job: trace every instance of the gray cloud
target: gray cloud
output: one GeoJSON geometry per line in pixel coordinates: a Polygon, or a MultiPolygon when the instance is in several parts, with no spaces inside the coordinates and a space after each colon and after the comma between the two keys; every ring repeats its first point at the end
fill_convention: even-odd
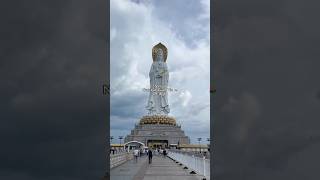
{"type": "Polygon", "coordinates": [[[101,1],[57,1],[51,2],[39,1],[1,2],[1,20],[2,24],[0,50],[1,63],[0,70],[1,87],[0,139],[3,144],[0,149],[0,179],[94,179],[102,177],[105,172],[106,161],[105,156],[105,138],[107,130],[106,111],[106,99],[102,96],[101,85],[107,78],[106,68],[105,21],[105,4],[101,1]]]}
{"type": "Polygon", "coordinates": [[[317,130],[319,126],[318,115],[319,104],[316,100],[316,93],[319,89],[318,81],[319,73],[319,62],[317,57],[319,45],[316,40],[320,36],[315,32],[320,26],[314,20],[316,11],[312,11],[312,7],[317,7],[316,3],[305,2],[301,4],[296,1],[291,2],[283,1],[238,1],[228,0],[215,3],[214,12],[215,16],[214,37],[214,72],[215,84],[218,90],[215,96],[214,127],[215,144],[214,167],[216,179],[243,179],[247,180],[266,179],[319,179],[319,172],[314,168],[318,156],[316,151],[320,151],[318,138],[320,134],[317,130]],[[245,99],[244,92],[249,95],[245,99]]]}

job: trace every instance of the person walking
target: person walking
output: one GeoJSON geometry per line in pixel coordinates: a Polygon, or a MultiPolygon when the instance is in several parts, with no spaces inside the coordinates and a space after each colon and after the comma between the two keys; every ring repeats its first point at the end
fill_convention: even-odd
{"type": "Polygon", "coordinates": [[[137,149],[136,148],[133,152],[135,160],[135,162],[138,162],[139,150],[137,149]]]}
{"type": "Polygon", "coordinates": [[[167,154],[166,149],[164,149],[163,152],[163,157],[165,158],[167,154]]]}
{"type": "Polygon", "coordinates": [[[152,162],[152,152],[149,148],[148,152],[149,164],[153,163],[152,162]]]}

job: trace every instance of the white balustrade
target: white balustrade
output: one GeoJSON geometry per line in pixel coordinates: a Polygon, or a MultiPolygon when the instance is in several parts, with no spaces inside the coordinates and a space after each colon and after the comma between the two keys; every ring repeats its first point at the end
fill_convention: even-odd
{"type": "Polygon", "coordinates": [[[129,160],[133,159],[133,155],[132,152],[122,152],[124,153],[113,154],[115,155],[110,155],[110,169],[120,165],[124,163],[129,160]]]}
{"type": "Polygon", "coordinates": [[[168,156],[177,161],[183,164],[197,173],[197,174],[205,176],[207,180],[210,179],[210,160],[205,158],[206,157],[197,157],[193,155],[192,156],[184,153],[175,152],[169,151],[168,154],[168,156]]]}

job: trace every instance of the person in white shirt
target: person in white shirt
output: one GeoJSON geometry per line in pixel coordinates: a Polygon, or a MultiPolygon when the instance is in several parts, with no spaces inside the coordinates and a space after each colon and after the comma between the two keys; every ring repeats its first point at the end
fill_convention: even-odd
{"type": "Polygon", "coordinates": [[[135,160],[136,163],[138,161],[139,151],[138,149],[135,149],[133,152],[135,160]]]}

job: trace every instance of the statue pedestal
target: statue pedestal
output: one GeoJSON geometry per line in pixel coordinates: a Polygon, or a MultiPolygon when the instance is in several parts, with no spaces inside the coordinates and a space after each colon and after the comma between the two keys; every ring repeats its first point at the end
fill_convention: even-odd
{"type": "Polygon", "coordinates": [[[134,141],[138,141],[143,143],[150,148],[157,148],[161,147],[163,148],[167,147],[167,149],[171,145],[184,144],[190,144],[190,140],[188,136],[187,137],[181,127],[176,124],[176,120],[172,117],[166,116],[161,116],[155,115],[153,116],[146,116],[142,117],[139,124],[135,126],[135,127],[131,132],[131,134],[125,137],[125,142],[134,141]]]}

